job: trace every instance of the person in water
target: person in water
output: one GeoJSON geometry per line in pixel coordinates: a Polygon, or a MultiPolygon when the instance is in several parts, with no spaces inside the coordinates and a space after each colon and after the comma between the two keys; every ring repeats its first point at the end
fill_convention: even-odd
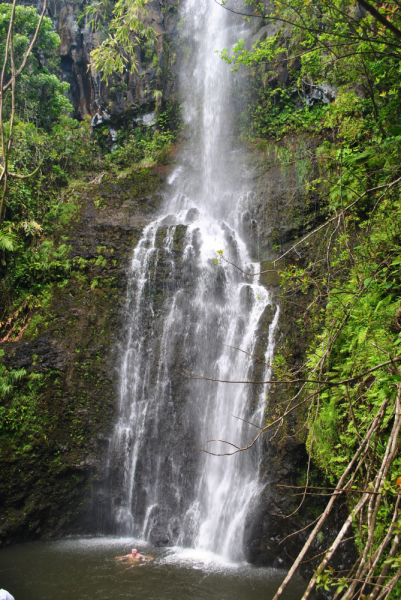
{"type": "Polygon", "coordinates": [[[131,553],[123,556],[117,557],[115,557],[115,560],[126,560],[127,562],[134,563],[143,562],[141,561],[148,560],[153,561],[154,559],[153,557],[149,556],[142,555],[138,553],[137,549],[132,549],[131,553]]]}
{"type": "Polygon", "coordinates": [[[0,589],[0,600],[15,600],[13,596],[10,593],[3,589],[0,589]]]}

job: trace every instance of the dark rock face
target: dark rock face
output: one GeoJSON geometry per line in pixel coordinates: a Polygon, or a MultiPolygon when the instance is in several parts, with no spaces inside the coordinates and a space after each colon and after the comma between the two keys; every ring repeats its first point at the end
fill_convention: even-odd
{"type": "MultiPolygon", "coordinates": [[[[273,262],[324,219],[324,207],[318,194],[307,192],[306,183],[317,177],[317,164],[313,157],[318,141],[307,137],[286,138],[278,144],[269,144],[255,150],[249,177],[255,180],[254,192],[243,215],[243,235],[247,238],[255,259],[261,261],[263,269],[273,269],[273,262]]],[[[309,526],[322,514],[328,498],[309,495],[302,501],[303,488],[308,467],[308,457],[305,446],[307,431],[301,429],[306,417],[300,408],[289,417],[282,431],[274,439],[271,434],[263,440],[263,459],[261,465],[261,475],[265,488],[258,505],[248,517],[246,532],[247,558],[252,563],[279,567],[290,566],[303,546],[313,526],[309,526]]],[[[280,305],[280,315],[276,340],[276,351],[291,357],[292,366],[300,368],[304,361],[309,335],[301,332],[297,322],[311,299],[299,293],[287,300],[285,295],[280,298],[279,279],[275,273],[264,273],[263,283],[276,294],[280,305]]],[[[337,499],[337,505],[310,549],[301,568],[302,575],[311,576],[320,559],[312,560],[328,547],[338,533],[338,523],[343,522],[347,515],[346,499],[337,499]]],[[[317,255],[318,246],[326,241],[317,237],[302,251],[293,251],[277,266],[292,265],[304,266],[317,255]]],[[[278,405],[291,397],[297,390],[289,390],[277,385],[271,387],[268,403],[269,416],[273,415],[278,405]]],[[[337,570],[348,569],[356,555],[353,543],[349,541],[342,546],[342,551],[333,563],[337,570]]],[[[331,485],[312,463],[310,469],[313,485],[322,487],[331,485]]],[[[271,315],[265,314],[261,326],[265,331],[272,319],[271,315]]],[[[254,380],[259,378],[256,370],[254,380]]]]}
{"type": "Polygon", "coordinates": [[[50,370],[56,370],[61,371],[65,370],[68,361],[68,357],[63,350],[61,346],[57,346],[49,333],[47,333],[31,342],[22,341],[14,343],[6,356],[5,364],[15,369],[26,368],[24,369],[32,370],[33,363],[35,363],[35,371],[40,372],[47,372],[50,370]]]}
{"type": "MultiPolygon", "coordinates": [[[[259,505],[252,514],[248,516],[247,545],[248,561],[258,565],[281,567],[285,566],[290,567],[313,529],[313,524],[325,509],[328,500],[327,496],[320,497],[311,495],[305,497],[304,502],[302,497],[304,478],[308,463],[308,459],[304,444],[287,438],[284,443],[278,444],[271,440],[266,440],[262,472],[266,486],[259,505]],[[292,490],[287,486],[295,486],[292,490]]],[[[329,547],[338,533],[338,522],[344,522],[347,516],[347,508],[344,500],[339,500],[308,552],[300,569],[302,576],[310,577],[320,562],[321,558],[314,559],[329,547]]],[[[331,564],[340,572],[349,568],[355,558],[355,549],[351,540],[341,545],[341,553],[337,554],[331,564]]],[[[314,485],[323,487],[328,484],[323,477],[312,465],[311,470],[314,485]]],[[[289,428],[295,425],[295,418],[288,424],[289,428]]]]}
{"type": "MultiPolygon", "coordinates": [[[[96,184],[81,184],[67,191],[75,208],[73,218],[59,232],[59,242],[69,245],[73,271],[65,286],[52,286],[50,304],[35,311],[22,341],[4,342],[0,349],[4,351],[2,361],[8,369],[25,369],[27,374],[41,375],[43,383],[36,393],[35,406],[36,422],[41,425],[33,441],[26,447],[27,440],[16,438],[2,439],[0,445],[0,545],[60,534],[94,527],[89,500],[92,488],[99,487],[104,474],[104,461],[109,441],[108,436],[115,419],[117,379],[116,364],[123,329],[122,316],[126,290],[126,276],[129,260],[142,231],[162,200],[159,190],[163,185],[165,168],[159,166],[157,170],[143,170],[124,180],[113,179],[96,184]],[[80,521],[76,520],[77,515],[84,515],[80,521]]],[[[29,395],[29,390],[23,382],[21,392],[29,395]]]]}
{"type": "MultiPolygon", "coordinates": [[[[317,162],[313,159],[314,151],[320,142],[306,136],[289,137],[279,143],[263,142],[257,147],[252,148],[249,161],[252,166],[248,172],[248,178],[252,182],[253,192],[249,197],[242,215],[242,234],[247,241],[255,259],[263,262],[275,260],[292,245],[297,239],[301,237],[322,218],[319,194],[308,191],[306,185],[318,176],[317,162]]],[[[265,285],[275,285],[269,279],[270,275],[266,274],[265,285]]],[[[297,261],[303,257],[295,255],[297,261]]],[[[294,255],[290,258],[294,261],[294,255]]]]}
{"type": "Polygon", "coordinates": [[[177,38],[178,10],[176,0],[156,0],[147,4],[147,14],[146,21],[158,34],[153,57],[146,56],[137,49],[138,69],[134,74],[127,74],[119,87],[111,78],[107,81],[101,81],[101,74],[95,71],[91,65],[90,52],[99,45],[100,39],[87,23],[90,19],[82,14],[88,2],[81,3],[74,0],[50,0],[47,14],[53,21],[55,29],[60,34],[61,42],[59,50],[62,79],[70,84],[69,98],[74,107],[75,115],[81,119],[89,115],[93,117],[97,115],[96,122],[111,119],[115,121],[123,117],[128,111],[135,112],[143,106],[151,110],[155,103],[154,91],[161,91],[164,100],[175,96],[175,79],[173,61],[174,54],[170,49],[171,41],[177,38]]]}

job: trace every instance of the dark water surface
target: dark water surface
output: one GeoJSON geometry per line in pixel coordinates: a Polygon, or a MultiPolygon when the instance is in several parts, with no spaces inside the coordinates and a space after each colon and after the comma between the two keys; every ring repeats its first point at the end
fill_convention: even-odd
{"type": "MultiPolygon", "coordinates": [[[[0,586],[14,595],[16,600],[85,600],[89,599],[116,600],[122,599],[155,600],[271,600],[285,573],[277,569],[252,567],[247,564],[236,565],[223,562],[221,558],[210,553],[178,548],[154,548],[143,542],[120,538],[69,538],[63,540],[44,542],[33,542],[0,549],[0,586]],[[155,562],[132,566],[115,561],[114,556],[129,553],[132,547],[137,547],[139,552],[155,556],[155,562]]],[[[284,600],[300,600],[305,585],[301,580],[296,580],[284,596],[284,600]]]]}

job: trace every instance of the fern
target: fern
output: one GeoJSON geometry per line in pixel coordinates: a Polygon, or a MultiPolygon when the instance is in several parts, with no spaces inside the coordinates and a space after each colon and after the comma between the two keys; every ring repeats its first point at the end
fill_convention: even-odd
{"type": "Polygon", "coordinates": [[[14,388],[14,384],[20,381],[25,378],[27,374],[26,370],[22,368],[17,370],[11,369],[7,369],[5,365],[1,363],[0,368],[0,397],[6,398],[6,397],[10,396],[14,388]]]}
{"type": "Polygon", "coordinates": [[[17,241],[17,236],[13,233],[12,233],[10,228],[4,228],[0,230],[0,250],[12,252],[16,251],[17,241]]]}

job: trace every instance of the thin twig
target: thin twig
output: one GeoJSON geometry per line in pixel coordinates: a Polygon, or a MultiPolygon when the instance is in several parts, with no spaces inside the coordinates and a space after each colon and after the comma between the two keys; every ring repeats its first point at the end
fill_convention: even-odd
{"type": "Polygon", "coordinates": [[[221,379],[208,377],[184,370],[182,374],[192,379],[197,379],[224,383],[239,384],[250,384],[254,385],[269,384],[284,384],[311,383],[322,385],[329,387],[334,387],[350,383],[362,378],[371,373],[387,365],[401,361],[401,355],[393,359],[380,364],[358,375],[339,381],[315,380],[311,379],[277,380],[256,381],[248,380],[223,380],[221,379]]]}

